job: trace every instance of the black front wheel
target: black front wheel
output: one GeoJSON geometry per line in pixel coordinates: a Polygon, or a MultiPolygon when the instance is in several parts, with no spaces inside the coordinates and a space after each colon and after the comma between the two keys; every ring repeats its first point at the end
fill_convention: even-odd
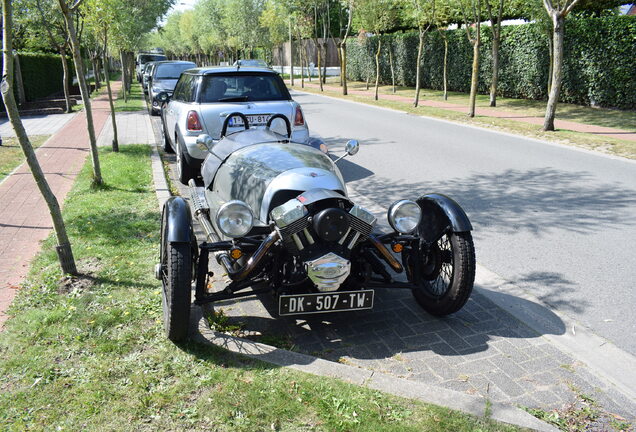
{"type": "Polygon", "coordinates": [[[419,266],[414,266],[412,261],[408,264],[412,268],[419,268],[419,282],[412,290],[415,299],[422,308],[433,315],[440,316],[448,315],[458,311],[464,306],[471,294],[474,282],[476,264],[473,240],[470,232],[447,232],[432,246],[419,266]]]}
{"type": "Polygon", "coordinates": [[[187,337],[190,318],[192,267],[192,252],[190,244],[183,242],[167,242],[167,225],[164,217],[162,232],[161,265],[163,319],[165,334],[171,341],[176,342],[182,341],[187,337]]]}

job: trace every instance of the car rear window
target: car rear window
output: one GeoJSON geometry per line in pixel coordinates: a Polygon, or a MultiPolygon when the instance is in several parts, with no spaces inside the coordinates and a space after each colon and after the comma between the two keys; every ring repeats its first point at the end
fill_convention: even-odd
{"type": "Polygon", "coordinates": [[[183,71],[195,67],[195,63],[179,64],[158,64],[155,71],[154,75],[156,80],[167,79],[178,79],[183,71]]]}
{"type": "Polygon", "coordinates": [[[199,101],[203,103],[207,102],[258,101],[290,100],[290,96],[282,80],[278,75],[272,74],[257,74],[243,73],[241,74],[216,74],[203,76],[199,101]]]}
{"type": "Polygon", "coordinates": [[[150,61],[156,61],[167,60],[167,57],[163,55],[140,55],[139,58],[139,63],[146,63],[150,61]]]}

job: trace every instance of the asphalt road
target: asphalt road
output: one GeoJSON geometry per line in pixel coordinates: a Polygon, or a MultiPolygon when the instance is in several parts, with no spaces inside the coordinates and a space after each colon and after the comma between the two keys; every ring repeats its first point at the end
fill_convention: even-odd
{"type": "Polygon", "coordinates": [[[386,207],[395,199],[414,198],[426,192],[439,192],[450,196],[461,204],[473,222],[478,263],[526,290],[554,309],[568,315],[631,354],[636,355],[636,189],[636,163],[568,147],[401,113],[309,94],[297,93],[293,97],[302,104],[312,134],[322,137],[334,152],[342,149],[347,139],[354,138],[361,142],[360,153],[338,163],[345,177],[356,191],[386,207]]]}

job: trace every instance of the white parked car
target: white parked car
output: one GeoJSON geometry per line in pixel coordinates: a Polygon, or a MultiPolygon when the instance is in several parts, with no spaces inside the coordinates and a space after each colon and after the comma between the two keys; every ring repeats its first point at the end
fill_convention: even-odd
{"type": "Polygon", "coordinates": [[[287,118],[290,128],[290,141],[307,144],[326,152],[326,146],[318,140],[309,138],[309,131],[300,105],[294,101],[280,76],[271,69],[258,67],[205,67],[187,70],[182,73],[172,96],[165,92],[158,95],[159,99],[164,101],[162,116],[164,136],[164,149],[168,151],[175,150],[177,157],[177,171],[181,182],[186,185],[189,180],[199,178],[201,165],[208,153],[208,148],[197,143],[197,137],[202,134],[208,135],[214,140],[219,140],[223,137],[244,130],[244,123],[240,115],[230,118],[223,132],[223,125],[228,115],[237,112],[245,115],[248,121],[249,128],[264,128],[270,118],[275,114],[281,114],[287,118]]]}

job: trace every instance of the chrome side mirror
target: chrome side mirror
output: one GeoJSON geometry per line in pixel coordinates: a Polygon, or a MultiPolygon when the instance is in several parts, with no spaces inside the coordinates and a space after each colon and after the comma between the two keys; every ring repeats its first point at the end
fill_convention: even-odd
{"type": "Polygon", "coordinates": [[[347,156],[352,156],[356,154],[359,150],[360,145],[358,141],[356,140],[348,140],[345,146],[345,149],[346,153],[334,161],[334,163],[336,163],[342,159],[347,156]]]}
{"type": "Polygon", "coordinates": [[[212,149],[214,146],[214,141],[209,135],[205,134],[200,134],[196,139],[196,144],[199,149],[204,150],[212,151],[212,149]]]}
{"type": "Polygon", "coordinates": [[[348,140],[346,144],[345,149],[348,155],[351,156],[356,155],[359,150],[360,145],[358,141],[356,140],[348,140]]]}

